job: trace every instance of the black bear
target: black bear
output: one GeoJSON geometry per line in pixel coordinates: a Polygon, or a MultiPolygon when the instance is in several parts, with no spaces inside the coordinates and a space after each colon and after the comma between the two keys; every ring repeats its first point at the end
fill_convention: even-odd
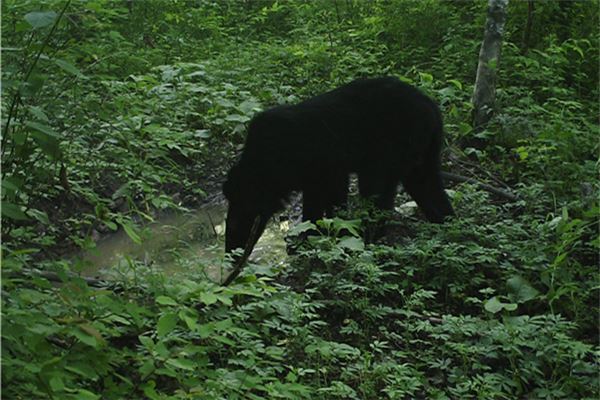
{"type": "Polygon", "coordinates": [[[244,149],[239,161],[229,172],[223,191],[229,203],[226,225],[226,252],[246,246],[254,221],[258,220],[258,231],[254,240],[258,239],[270,217],[281,208],[292,190],[303,191],[303,219],[315,221],[330,213],[335,206],[343,206],[347,198],[349,173],[357,173],[360,196],[373,198],[375,205],[383,209],[392,209],[398,183],[402,183],[404,188],[416,202],[429,221],[440,223],[448,216],[453,215],[453,210],[445,192],[440,174],[440,153],[443,137],[443,126],[440,111],[434,102],[415,88],[392,77],[360,79],[295,105],[282,105],[260,113],[250,122],[244,149]]]}

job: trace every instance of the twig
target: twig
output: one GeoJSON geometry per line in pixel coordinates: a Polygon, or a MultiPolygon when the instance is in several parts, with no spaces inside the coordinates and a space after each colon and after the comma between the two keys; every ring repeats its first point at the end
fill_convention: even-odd
{"type": "Polygon", "coordinates": [[[218,236],[218,234],[216,230],[216,227],[212,219],[210,212],[206,211],[205,211],[208,218],[210,224],[215,237],[217,238],[218,236]]]}
{"type": "Polygon", "coordinates": [[[511,201],[516,201],[519,199],[516,195],[495,187],[488,185],[477,180],[460,175],[442,171],[441,174],[443,178],[449,180],[457,182],[470,183],[478,185],[482,189],[511,201]]]}
{"type": "Polygon", "coordinates": [[[261,217],[257,216],[254,221],[245,247],[242,255],[234,264],[233,269],[229,276],[225,280],[222,284],[224,286],[228,286],[239,274],[243,268],[250,255],[255,244],[257,240],[258,233],[259,227],[261,224],[261,217]]]}
{"type": "Polygon", "coordinates": [[[509,185],[502,181],[486,170],[477,164],[464,159],[460,158],[460,155],[457,155],[452,152],[449,154],[449,158],[459,164],[466,165],[472,167],[485,174],[487,177],[505,188],[510,189],[509,185]]]}

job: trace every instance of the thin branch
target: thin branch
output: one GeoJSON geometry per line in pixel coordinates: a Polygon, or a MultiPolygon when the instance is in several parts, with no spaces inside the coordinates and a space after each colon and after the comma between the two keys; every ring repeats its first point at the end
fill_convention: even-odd
{"type": "Polygon", "coordinates": [[[261,217],[257,216],[252,226],[249,237],[246,243],[244,251],[242,255],[234,264],[233,269],[229,276],[225,280],[222,284],[224,286],[228,286],[239,274],[242,270],[249,257],[256,242],[258,238],[259,227],[261,224],[261,217]]]}
{"type": "Polygon", "coordinates": [[[511,201],[517,201],[519,198],[515,195],[504,190],[488,185],[477,180],[460,175],[447,172],[440,172],[443,178],[451,181],[475,184],[484,190],[504,198],[511,201]]]}
{"type": "MultiPolygon", "coordinates": [[[[24,78],[23,83],[28,81],[44,50],[57,27],[62,17],[66,11],[70,4],[71,0],[68,0],[58,16],[55,22],[47,36],[46,36],[42,45],[38,51],[24,78]]],[[[16,106],[20,99],[19,91],[17,91],[12,101],[7,118],[4,131],[3,143],[2,147],[4,148],[8,137],[8,132],[10,125],[11,120],[16,112],[16,106]]]]}
{"type": "MultiPolygon", "coordinates": [[[[463,158],[460,158],[460,154],[456,154],[455,152],[451,150],[448,156],[451,160],[459,164],[465,165],[476,169],[480,172],[485,174],[488,178],[507,189],[510,189],[510,186],[496,177],[491,173],[483,168],[479,165],[473,162],[471,162],[463,158]]],[[[466,167],[465,170],[469,170],[466,167]]]]}
{"type": "Polygon", "coordinates": [[[210,212],[206,211],[206,214],[207,216],[212,229],[213,233],[216,239],[218,236],[218,235],[215,224],[214,223],[210,212]]]}

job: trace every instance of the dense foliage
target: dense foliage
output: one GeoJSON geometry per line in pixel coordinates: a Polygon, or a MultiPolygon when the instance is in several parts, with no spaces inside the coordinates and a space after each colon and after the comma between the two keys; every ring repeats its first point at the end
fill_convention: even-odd
{"type": "MultiPolygon", "coordinates": [[[[264,398],[389,399],[553,399],[598,398],[598,382],[598,114],[598,3],[594,1],[511,2],[498,73],[496,115],[483,131],[471,130],[471,97],[486,11],[486,2],[440,1],[209,1],[9,0],[2,2],[2,389],[6,398],[99,399],[259,399],[264,398]],[[469,184],[454,185],[452,198],[458,217],[439,227],[404,213],[380,216],[356,207],[343,219],[323,220],[316,227],[323,234],[297,244],[298,252],[279,265],[250,264],[235,285],[225,288],[207,279],[204,269],[227,260],[204,260],[170,276],[148,269],[142,261],[128,258],[127,270],[108,273],[114,279],[103,286],[77,276],[86,265],[72,255],[110,232],[123,229],[135,243],[148,236],[143,226],[162,211],[192,208],[219,191],[219,183],[243,142],[246,124],[256,112],[275,104],[296,102],[360,76],[395,75],[425,90],[442,105],[447,134],[443,168],[516,191],[520,198],[512,203],[469,184]],[[364,239],[381,220],[388,221],[388,235],[377,243],[364,239]]],[[[297,225],[289,234],[291,242],[308,225],[297,225]]],[[[398,205],[410,200],[399,195],[398,205]]]]}

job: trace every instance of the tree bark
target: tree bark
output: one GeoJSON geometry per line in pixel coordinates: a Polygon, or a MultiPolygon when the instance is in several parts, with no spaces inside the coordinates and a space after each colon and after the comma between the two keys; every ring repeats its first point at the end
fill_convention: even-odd
{"type": "Polygon", "coordinates": [[[476,132],[481,130],[492,117],[495,100],[495,84],[497,67],[500,55],[502,36],[506,19],[506,13],[508,4],[508,0],[489,0],[487,18],[484,33],[484,38],[480,50],[474,93],[473,94],[473,126],[476,132]]]}

